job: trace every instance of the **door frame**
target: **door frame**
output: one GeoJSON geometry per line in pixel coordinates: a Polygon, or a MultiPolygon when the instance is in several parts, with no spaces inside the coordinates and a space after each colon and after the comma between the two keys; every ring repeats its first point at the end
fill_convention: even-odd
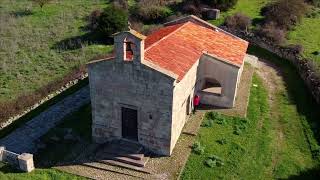
{"type": "Polygon", "coordinates": [[[139,128],[138,128],[139,126],[140,112],[138,107],[133,105],[125,104],[120,103],[119,106],[120,107],[119,110],[120,119],[121,125],[120,124],[121,132],[121,138],[129,141],[139,142],[139,128]],[[137,130],[136,128],[137,134],[137,139],[136,141],[129,139],[123,137],[123,130],[122,132],[123,128],[122,130],[123,125],[122,122],[123,124],[122,113],[122,108],[126,108],[134,110],[138,111],[137,112],[137,130]]]}

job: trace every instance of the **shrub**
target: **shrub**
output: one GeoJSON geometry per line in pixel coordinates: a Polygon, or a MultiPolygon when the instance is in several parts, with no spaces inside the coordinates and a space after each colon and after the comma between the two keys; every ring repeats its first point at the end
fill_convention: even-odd
{"type": "Polygon", "coordinates": [[[214,123],[214,121],[210,119],[206,120],[201,124],[201,127],[212,127],[214,123]]]}
{"type": "Polygon", "coordinates": [[[151,2],[146,0],[141,0],[136,6],[131,9],[130,10],[130,11],[132,15],[135,19],[150,23],[153,22],[157,22],[165,20],[168,16],[172,15],[173,13],[170,8],[167,7],[162,5],[162,3],[157,1],[154,3],[151,2]]]}
{"type": "Polygon", "coordinates": [[[221,145],[223,145],[227,144],[227,140],[223,138],[224,139],[222,139],[215,141],[221,145]]]}
{"type": "Polygon", "coordinates": [[[98,21],[98,27],[97,29],[102,33],[108,35],[106,36],[110,36],[114,33],[125,30],[128,28],[128,12],[124,10],[114,6],[110,6],[106,8],[105,8],[102,13],[98,21]]]}
{"type": "Polygon", "coordinates": [[[209,167],[210,167],[210,168],[223,166],[224,164],[223,160],[219,157],[215,155],[211,155],[205,160],[205,164],[209,167]]]}
{"type": "Polygon", "coordinates": [[[242,30],[247,32],[252,22],[250,18],[247,16],[241,13],[237,13],[231,16],[228,16],[225,21],[225,24],[228,28],[242,30]]]}
{"type": "Polygon", "coordinates": [[[200,155],[204,153],[204,149],[206,149],[199,143],[201,142],[197,141],[192,145],[192,152],[196,154],[200,155]]]}
{"type": "Polygon", "coordinates": [[[205,3],[211,7],[213,7],[219,9],[223,11],[225,11],[235,6],[238,0],[201,0],[205,3]]]}
{"type": "Polygon", "coordinates": [[[92,12],[91,13],[88,18],[88,29],[92,31],[94,31],[98,28],[99,22],[99,18],[101,17],[102,11],[100,10],[95,10],[92,12]]]}
{"type": "Polygon", "coordinates": [[[278,28],[276,26],[272,21],[271,23],[269,23],[257,28],[257,35],[264,38],[269,41],[270,41],[275,44],[279,45],[284,43],[286,40],[286,31],[278,28]]]}
{"type": "Polygon", "coordinates": [[[295,54],[299,54],[299,55],[303,54],[304,49],[303,46],[298,44],[299,45],[289,45],[288,44],[287,49],[289,49],[291,53],[295,54]]]}
{"type": "Polygon", "coordinates": [[[126,0],[113,0],[112,5],[116,7],[121,9],[128,10],[129,5],[128,7],[128,1],[126,0]]]}
{"type": "Polygon", "coordinates": [[[189,1],[185,1],[182,6],[182,11],[187,14],[192,14],[198,16],[202,15],[201,14],[201,10],[200,3],[198,0],[193,0],[189,1]]]}
{"type": "Polygon", "coordinates": [[[320,7],[320,0],[308,0],[306,1],[317,7],[320,7]]]}
{"type": "Polygon", "coordinates": [[[288,29],[292,28],[292,26],[296,25],[306,13],[307,11],[307,6],[304,0],[297,0],[291,1],[293,0],[277,0],[279,1],[272,2],[263,7],[261,12],[264,17],[265,15],[265,19],[266,23],[274,22],[276,26],[280,28],[281,29],[288,29]]]}

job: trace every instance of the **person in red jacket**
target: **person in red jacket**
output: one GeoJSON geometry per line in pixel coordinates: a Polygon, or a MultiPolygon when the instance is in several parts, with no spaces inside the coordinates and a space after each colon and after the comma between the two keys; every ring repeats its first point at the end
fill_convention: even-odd
{"type": "Polygon", "coordinates": [[[196,110],[198,107],[200,103],[200,96],[196,95],[195,95],[193,99],[193,106],[194,104],[193,113],[197,112],[196,111],[196,110]]]}

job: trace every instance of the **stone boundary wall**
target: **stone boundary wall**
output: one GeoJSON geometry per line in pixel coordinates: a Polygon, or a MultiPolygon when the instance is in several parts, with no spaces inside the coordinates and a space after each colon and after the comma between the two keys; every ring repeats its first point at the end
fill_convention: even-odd
{"type": "Polygon", "coordinates": [[[236,31],[231,30],[225,27],[221,27],[222,29],[232,33],[248,41],[253,44],[265,49],[277,55],[282,58],[289,60],[296,68],[300,76],[304,81],[309,90],[318,104],[320,104],[320,72],[315,69],[312,65],[311,63],[312,61],[308,59],[301,57],[297,52],[293,52],[293,50],[289,48],[277,45],[271,44],[273,43],[266,40],[256,36],[252,33],[247,33],[236,31]]]}
{"type": "Polygon", "coordinates": [[[43,98],[43,99],[39,101],[32,106],[28,108],[27,108],[21,113],[17,115],[11,117],[7,120],[6,121],[1,123],[0,126],[0,130],[10,125],[10,124],[31,111],[35,109],[46,102],[60,94],[78,83],[79,81],[84,79],[88,77],[88,74],[86,73],[84,74],[83,74],[77,78],[71,81],[70,81],[63,86],[59,89],[43,98]]]}
{"type": "Polygon", "coordinates": [[[4,149],[6,148],[2,146],[0,148],[0,161],[2,161],[9,164],[13,167],[22,171],[26,172],[30,172],[34,170],[35,169],[34,166],[33,155],[28,153],[26,153],[18,154],[4,149]]]}

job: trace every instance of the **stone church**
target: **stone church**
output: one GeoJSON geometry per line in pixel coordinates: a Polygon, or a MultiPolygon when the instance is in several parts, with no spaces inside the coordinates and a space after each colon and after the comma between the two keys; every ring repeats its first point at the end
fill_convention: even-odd
{"type": "Polygon", "coordinates": [[[114,139],[126,139],[137,142],[155,153],[170,156],[193,107],[193,96],[199,95],[201,104],[217,106],[227,108],[233,108],[247,50],[248,42],[241,39],[218,28],[194,16],[188,16],[165,24],[165,26],[152,33],[147,37],[133,30],[118,33],[114,35],[114,45],[115,51],[112,57],[90,62],[88,67],[93,120],[92,125],[92,135],[95,142],[102,143],[114,139]]]}

